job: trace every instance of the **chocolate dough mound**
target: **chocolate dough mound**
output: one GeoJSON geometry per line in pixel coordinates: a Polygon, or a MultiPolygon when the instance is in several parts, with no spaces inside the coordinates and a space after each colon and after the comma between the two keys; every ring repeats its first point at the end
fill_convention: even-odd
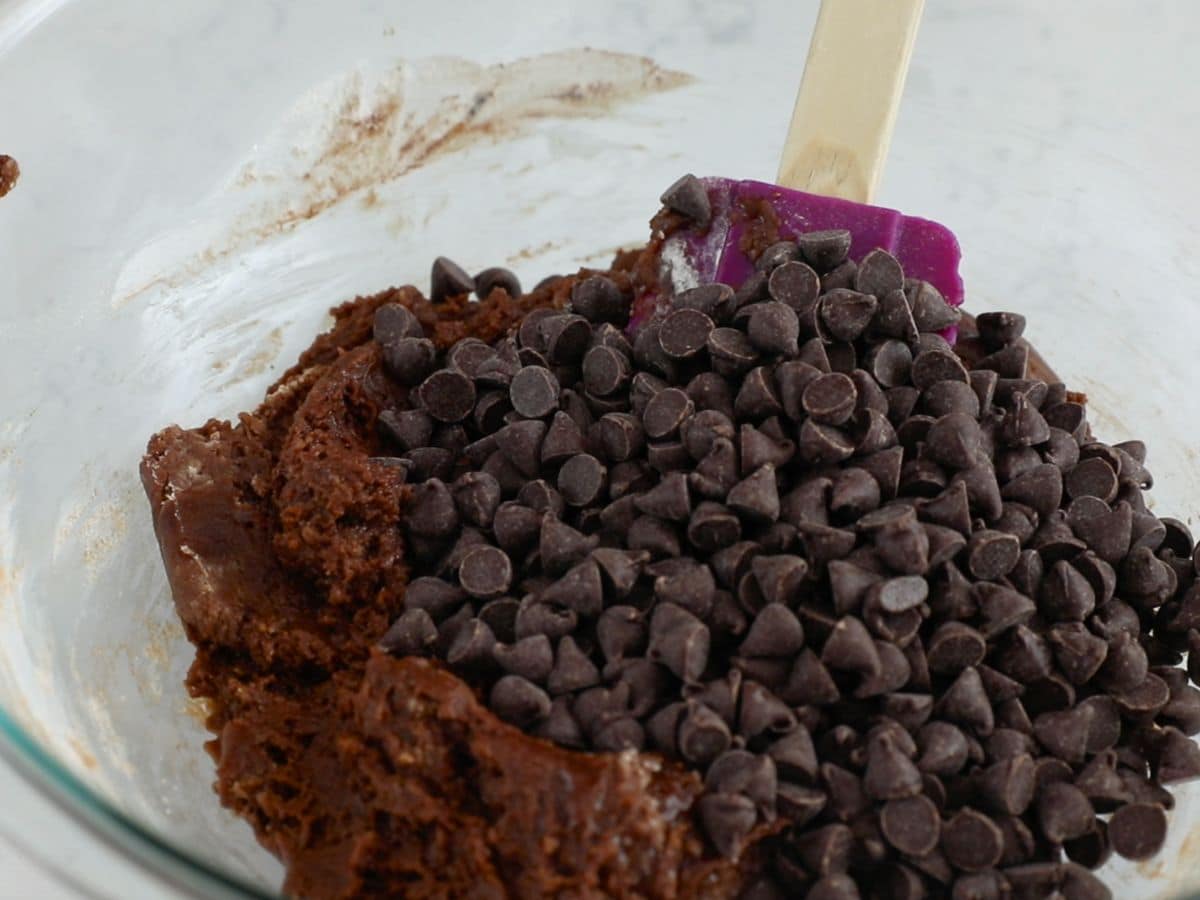
{"type": "MultiPolygon", "coordinates": [[[[565,303],[574,277],[512,301],[501,289],[476,305],[460,297],[434,306],[409,287],[355,300],[335,310],[336,322],[270,390],[260,408],[232,423],[212,421],[197,429],[167,428],[152,438],[141,470],[177,610],[197,651],[187,688],[210,702],[220,800],[254,825],[260,841],[287,865],[286,892],[303,897],[508,897],[583,896],[726,897],[735,894],[754,854],[735,864],[711,854],[688,813],[702,786],[698,775],[648,754],[575,754],[501,723],[461,680],[427,659],[394,659],[372,648],[401,610],[407,575],[401,529],[406,491],[399,470],[379,462],[378,413],[399,400],[381,370],[380,352],[370,339],[375,310],[386,303],[407,304],[442,348],[467,334],[492,341],[532,308],[565,303]]],[[[633,254],[609,275],[628,288],[638,257],[633,254]]]]}

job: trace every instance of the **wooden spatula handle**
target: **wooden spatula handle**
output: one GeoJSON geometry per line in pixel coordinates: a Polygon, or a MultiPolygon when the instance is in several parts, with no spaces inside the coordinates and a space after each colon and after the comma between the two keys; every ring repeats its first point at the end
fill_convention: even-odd
{"type": "Polygon", "coordinates": [[[776,181],[783,186],[867,204],[872,200],[882,172],[923,6],[925,0],[822,0],[776,181]]]}

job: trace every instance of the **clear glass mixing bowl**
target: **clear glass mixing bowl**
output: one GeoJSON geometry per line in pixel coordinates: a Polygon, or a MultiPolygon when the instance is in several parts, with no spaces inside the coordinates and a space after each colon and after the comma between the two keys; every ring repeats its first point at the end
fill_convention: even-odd
{"type": "MultiPolygon", "coordinates": [[[[147,436],[170,421],[190,425],[250,408],[325,321],[326,308],[348,296],[426,277],[429,259],[444,252],[472,268],[508,263],[529,283],[641,240],[659,191],[684,170],[771,180],[815,15],[816,0],[608,2],[311,2],[293,3],[0,0],[0,149],[21,161],[22,181],[0,204],[0,742],[22,772],[107,842],[180,885],[213,897],[274,892],[281,868],[215,800],[201,711],[180,684],[192,653],[173,614],[136,471],[147,436]]],[[[1158,511],[1186,518],[1200,507],[1200,402],[1196,401],[1200,204],[1193,149],[1200,141],[1200,8],[1188,3],[1102,1],[986,3],[930,0],[879,202],[947,223],[961,237],[970,307],[1009,307],[1029,313],[1031,336],[1071,385],[1088,393],[1099,432],[1112,441],[1137,436],[1150,441],[1158,511]]],[[[1119,896],[1180,897],[1200,881],[1200,789],[1181,790],[1168,846],[1145,865],[1113,864],[1110,876],[1119,896]]]]}

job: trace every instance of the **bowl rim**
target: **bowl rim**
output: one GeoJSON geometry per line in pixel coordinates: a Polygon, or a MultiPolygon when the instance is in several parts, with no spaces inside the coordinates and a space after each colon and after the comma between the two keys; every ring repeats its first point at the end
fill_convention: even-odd
{"type": "Polygon", "coordinates": [[[266,893],[260,888],[166,839],[121,810],[78,777],[24,728],[4,707],[0,704],[0,758],[50,803],[82,826],[102,844],[149,872],[165,884],[187,896],[207,900],[273,900],[282,895],[266,893]]]}

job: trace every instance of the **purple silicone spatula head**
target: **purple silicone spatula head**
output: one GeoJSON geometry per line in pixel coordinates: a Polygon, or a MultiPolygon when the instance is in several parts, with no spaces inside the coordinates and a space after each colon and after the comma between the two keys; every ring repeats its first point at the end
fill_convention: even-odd
{"type": "Polygon", "coordinates": [[[904,215],[891,209],[793,190],[757,181],[738,181],[716,177],[701,179],[711,204],[712,218],[708,227],[692,225],[672,233],[661,248],[665,286],[676,292],[702,283],[715,281],[739,286],[753,270],[753,262],[740,247],[746,226],[741,211],[758,201],[768,201],[778,217],[782,239],[812,231],[847,229],[853,236],[849,257],[857,261],[872,250],[880,247],[899,259],[908,277],[924,280],[935,286],[952,306],[962,304],[963,286],[958,270],[961,254],[957,240],[947,228],[930,220],[904,215]]]}
{"type": "Polygon", "coordinates": [[[688,217],[689,224],[669,235],[661,248],[662,291],[639,301],[638,320],[654,314],[670,294],[704,282],[718,281],[736,287],[752,272],[753,262],[742,249],[748,212],[766,201],[773,208],[782,240],[807,232],[844,228],[853,234],[849,258],[857,261],[878,247],[898,258],[907,277],[928,281],[953,305],[962,304],[963,286],[958,270],[961,255],[956,237],[941,224],[869,204],[880,177],[924,0],[824,0],[813,37],[778,176],[780,185],[722,178],[699,179],[707,198],[706,215],[688,217]]]}

